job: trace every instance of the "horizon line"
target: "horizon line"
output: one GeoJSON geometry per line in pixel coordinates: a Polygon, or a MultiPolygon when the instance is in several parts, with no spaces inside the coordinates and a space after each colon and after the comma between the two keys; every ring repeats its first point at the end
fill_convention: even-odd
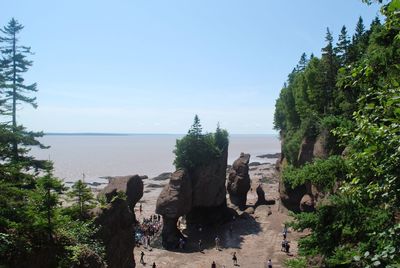
{"type": "MultiPolygon", "coordinates": [[[[144,135],[185,135],[188,133],[123,133],[103,132],[44,132],[44,135],[51,136],[125,136],[144,135]]],[[[233,134],[228,134],[231,135],[277,135],[280,133],[231,133],[233,134]]]]}

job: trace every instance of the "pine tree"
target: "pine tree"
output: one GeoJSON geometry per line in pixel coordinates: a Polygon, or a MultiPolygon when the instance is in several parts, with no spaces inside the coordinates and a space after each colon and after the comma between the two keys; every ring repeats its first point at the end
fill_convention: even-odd
{"type": "Polygon", "coordinates": [[[304,53],[302,54],[296,69],[299,71],[303,71],[306,68],[308,61],[306,53],[304,53]]]}
{"type": "Polygon", "coordinates": [[[84,219],[88,208],[91,208],[94,203],[94,198],[93,194],[90,189],[82,180],[79,180],[74,183],[70,192],[68,192],[68,196],[74,199],[78,208],[79,212],[79,217],[80,219],[84,219]]]}
{"type": "Polygon", "coordinates": [[[347,63],[348,62],[347,58],[347,54],[350,43],[349,36],[348,38],[347,30],[345,26],[343,26],[341,30],[341,32],[338,38],[338,41],[334,50],[338,57],[339,61],[340,64],[343,65],[347,63]]]}
{"type": "Polygon", "coordinates": [[[191,135],[198,137],[202,135],[202,127],[198,115],[195,115],[193,124],[190,129],[189,128],[188,134],[191,135]]]}
{"type": "Polygon", "coordinates": [[[360,39],[363,35],[365,31],[365,28],[362,17],[360,16],[357,22],[355,31],[354,38],[356,40],[360,39]]]}
{"type": "Polygon", "coordinates": [[[54,177],[53,176],[49,169],[46,175],[37,179],[36,188],[31,194],[31,213],[35,223],[39,229],[43,228],[47,233],[50,244],[53,242],[53,236],[54,230],[57,225],[59,218],[57,215],[57,210],[60,206],[59,198],[61,193],[65,190],[65,188],[60,180],[54,177]]]}
{"type": "Polygon", "coordinates": [[[333,100],[333,93],[335,88],[337,68],[337,62],[333,47],[333,37],[328,27],[326,35],[325,40],[327,44],[322,50],[322,61],[324,66],[325,80],[326,81],[325,88],[325,98],[324,102],[325,112],[326,112],[331,108],[333,100]]]}
{"type": "MultiPolygon", "coordinates": [[[[9,129],[12,135],[1,136],[0,143],[12,145],[11,151],[3,156],[5,162],[10,162],[20,167],[15,170],[28,170],[32,169],[37,170],[43,169],[50,164],[46,161],[39,161],[35,160],[31,157],[26,156],[30,146],[38,146],[41,148],[46,148],[36,139],[44,134],[40,132],[31,132],[26,130],[22,125],[18,125],[17,118],[17,107],[25,102],[35,108],[37,107],[36,98],[29,95],[30,93],[37,92],[37,87],[36,83],[27,85],[24,80],[23,74],[27,72],[32,65],[32,61],[28,60],[27,56],[32,54],[30,47],[23,46],[19,44],[18,36],[24,27],[13,18],[8,24],[0,30],[3,36],[0,36],[0,49],[2,57],[0,61],[0,84],[2,97],[0,101],[1,108],[3,115],[11,116],[11,120],[6,120],[1,123],[1,127],[5,129],[9,129]]],[[[21,173],[16,171],[13,178],[20,177],[21,173]]]]}

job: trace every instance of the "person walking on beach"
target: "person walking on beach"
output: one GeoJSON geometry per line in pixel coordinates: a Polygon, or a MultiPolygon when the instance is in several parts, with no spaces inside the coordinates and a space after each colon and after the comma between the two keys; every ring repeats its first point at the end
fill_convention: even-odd
{"type": "Polygon", "coordinates": [[[156,266],[155,262],[153,262],[152,267],[152,268],[156,268],[156,266]]]}
{"type": "Polygon", "coordinates": [[[142,203],[140,203],[139,208],[139,212],[142,213],[142,203]]]}
{"type": "Polygon", "coordinates": [[[216,264],[215,261],[213,261],[211,267],[212,268],[216,268],[216,264]]]}
{"type": "Polygon", "coordinates": [[[233,257],[232,258],[234,266],[237,266],[237,259],[236,252],[233,252],[233,257]]]}
{"type": "Polygon", "coordinates": [[[272,268],[272,262],[270,258],[267,263],[267,268],[272,268]]]}
{"type": "Polygon", "coordinates": [[[143,251],[142,250],[140,256],[141,254],[140,262],[141,264],[145,264],[144,259],[144,255],[145,255],[143,251]]]}

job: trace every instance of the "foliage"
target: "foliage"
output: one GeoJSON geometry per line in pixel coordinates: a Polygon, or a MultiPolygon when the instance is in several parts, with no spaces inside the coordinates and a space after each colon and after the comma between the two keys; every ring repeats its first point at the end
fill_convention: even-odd
{"type": "Polygon", "coordinates": [[[60,267],[68,267],[75,266],[80,267],[80,265],[83,261],[84,257],[88,254],[95,255],[100,259],[104,259],[105,253],[104,247],[98,240],[94,238],[95,235],[98,230],[92,221],[87,221],[85,222],[77,220],[75,221],[70,221],[67,228],[64,224],[64,226],[60,228],[59,233],[62,238],[61,240],[65,244],[64,246],[66,250],[66,257],[60,261],[60,267]]]}
{"type": "MultiPolygon", "coordinates": [[[[337,156],[332,156],[326,160],[317,160],[302,167],[293,167],[294,161],[288,157],[291,164],[283,173],[284,182],[293,185],[298,185],[307,181],[328,186],[334,181],[341,180],[341,189],[321,203],[314,213],[302,213],[295,215],[295,220],[291,225],[298,230],[311,230],[310,234],[299,241],[299,253],[309,258],[316,256],[322,260],[325,267],[398,267],[400,263],[400,177],[400,68],[398,59],[400,58],[400,1],[392,0],[382,6],[382,12],[387,18],[382,26],[377,18],[373,21],[369,30],[365,28],[362,18],[358,20],[355,33],[349,43],[343,28],[336,50],[339,67],[335,81],[335,86],[332,96],[327,95],[334,105],[324,105],[324,111],[316,109],[318,121],[318,131],[330,131],[329,145],[331,154],[338,154],[346,146],[345,160],[337,156]]],[[[277,117],[281,120],[277,126],[283,132],[284,140],[291,140],[295,132],[287,127],[293,125],[287,117],[277,117]]],[[[308,100],[303,96],[294,102],[294,106],[305,107],[304,102],[311,104],[312,94],[308,94],[308,100]]],[[[276,115],[285,114],[286,105],[277,105],[276,115]]],[[[294,93],[300,90],[298,85],[289,79],[289,86],[294,93]]],[[[312,61],[294,78],[303,76],[311,66],[312,61]]],[[[297,127],[299,131],[307,118],[300,116],[300,122],[297,127]]],[[[318,85],[322,82],[315,79],[309,83],[318,85]]],[[[322,84],[328,83],[328,76],[324,76],[322,84]]],[[[328,55],[329,45],[324,53],[328,55]]],[[[285,101],[280,98],[277,103],[285,101]]]]}
{"type": "Polygon", "coordinates": [[[219,124],[215,133],[211,133],[203,134],[199,118],[196,114],[193,124],[189,130],[187,135],[176,141],[176,147],[174,151],[176,156],[174,163],[177,169],[182,168],[186,169],[190,171],[199,166],[205,166],[221,156],[225,150],[227,150],[229,142],[228,137],[228,131],[220,129],[219,124]]]}
{"type": "Polygon", "coordinates": [[[284,263],[286,267],[291,268],[307,268],[307,262],[305,258],[303,257],[299,257],[297,258],[284,260],[286,261],[284,263]]]}
{"type": "Polygon", "coordinates": [[[308,163],[301,167],[297,168],[290,166],[284,169],[282,176],[284,182],[292,188],[294,188],[307,182],[311,182],[312,184],[317,185],[323,189],[327,190],[332,189],[336,181],[341,181],[345,178],[346,172],[346,166],[344,161],[342,157],[334,155],[326,159],[318,159],[311,163],[308,163]]]}
{"type": "Polygon", "coordinates": [[[82,180],[78,180],[72,185],[71,190],[66,194],[75,202],[71,207],[71,212],[73,217],[75,218],[84,219],[87,215],[87,211],[91,208],[93,208],[95,203],[94,196],[91,190],[82,180]]]}

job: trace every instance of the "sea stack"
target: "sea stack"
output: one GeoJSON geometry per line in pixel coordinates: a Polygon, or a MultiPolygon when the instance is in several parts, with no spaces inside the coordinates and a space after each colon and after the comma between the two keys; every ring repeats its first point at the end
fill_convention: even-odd
{"type": "Polygon", "coordinates": [[[250,154],[241,153],[239,159],[235,160],[229,173],[227,188],[229,195],[231,203],[237,206],[242,210],[244,210],[246,206],[247,197],[247,193],[250,189],[249,164],[250,154]]]}

